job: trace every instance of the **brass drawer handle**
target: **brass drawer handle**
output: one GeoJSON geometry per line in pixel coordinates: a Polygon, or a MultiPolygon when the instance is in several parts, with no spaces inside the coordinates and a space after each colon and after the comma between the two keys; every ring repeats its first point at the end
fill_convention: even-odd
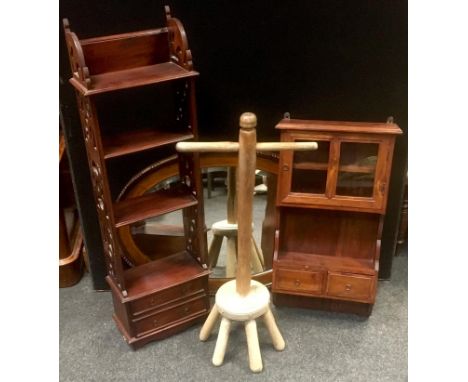
{"type": "Polygon", "coordinates": [[[153,321],[153,325],[154,327],[158,326],[159,323],[157,319],[154,319],[153,321]]]}
{"type": "Polygon", "coordinates": [[[294,283],[296,286],[300,286],[301,284],[301,282],[300,281],[296,279],[294,282],[294,283]]]}
{"type": "Polygon", "coordinates": [[[287,165],[283,165],[283,169],[282,167],[283,171],[289,171],[289,166],[287,165]]]}
{"type": "Polygon", "coordinates": [[[184,307],[183,310],[184,314],[185,313],[189,312],[190,308],[188,307],[184,307]]]}
{"type": "Polygon", "coordinates": [[[346,284],[345,287],[346,292],[347,291],[351,291],[352,287],[352,285],[350,284],[346,284]]]}

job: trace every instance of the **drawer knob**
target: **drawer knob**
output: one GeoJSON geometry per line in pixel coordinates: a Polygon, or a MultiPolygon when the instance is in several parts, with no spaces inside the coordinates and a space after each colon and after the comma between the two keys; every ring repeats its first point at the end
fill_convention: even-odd
{"type": "Polygon", "coordinates": [[[158,320],[156,319],[153,320],[153,325],[154,327],[158,326],[158,320]]]}
{"type": "Polygon", "coordinates": [[[295,283],[296,286],[300,286],[301,282],[300,281],[296,279],[294,283],[295,283]]]}
{"type": "Polygon", "coordinates": [[[186,313],[189,311],[189,307],[184,307],[183,312],[186,313]]]}
{"type": "Polygon", "coordinates": [[[346,284],[345,287],[346,292],[347,291],[351,291],[352,287],[352,285],[350,284],[346,284]]]}
{"type": "Polygon", "coordinates": [[[287,165],[283,165],[283,171],[289,171],[289,166],[287,165]]]}
{"type": "Polygon", "coordinates": [[[152,306],[157,304],[157,300],[156,297],[152,297],[150,301],[150,305],[152,305],[152,306]]]}
{"type": "Polygon", "coordinates": [[[189,289],[189,286],[188,285],[184,285],[182,288],[182,294],[187,294],[189,289]]]}

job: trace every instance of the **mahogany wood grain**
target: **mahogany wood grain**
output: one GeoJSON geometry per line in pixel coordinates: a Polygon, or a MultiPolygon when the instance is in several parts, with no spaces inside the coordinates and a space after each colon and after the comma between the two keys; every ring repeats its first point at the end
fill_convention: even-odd
{"type": "Polygon", "coordinates": [[[119,227],[130,224],[152,217],[158,216],[192,206],[197,205],[198,201],[189,191],[185,186],[178,186],[180,187],[171,188],[167,190],[161,190],[137,197],[120,201],[114,204],[115,227],[119,227]]]}
{"type": "Polygon", "coordinates": [[[280,240],[279,251],[307,253],[328,256],[341,256],[355,258],[373,259],[375,254],[375,244],[381,215],[343,211],[334,211],[318,209],[285,208],[281,210],[280,233],[289,240],[280,240]]]}
{"type": "Polygon", "coordinates": [[[277,198],[276,202],[278,211],[273,270],[273,300],[275,304],[352,313],[368,316],[371,312],[376,295],[383,217],[386,207],[395,135],[401,134],[401,130],[394,123],[370,123],[282,119],[276,127],[281,131],[281,140],[286,142],[310,140],[317,141],[322,150],[321,157],[302,157],[298,160],[289,152],[281,152],[280,159],[277,198]],[[329,148],[327,161],[323,148],[329,148]]]}
{"type": "Polygon", "coordinates": [[[140,129],[127,131],[111,135],[103,136],[103,145],[104,157],[107,159],[140,152],[146,150],[177,142],[184,140],[193,139],[194,135],[190,132],[181,133],[159,130],[152,128],[148,128],[144,129],[140,129]]]}
{"type": "Polygon", "coordinates": [[[361,273],[374,276],[375,272],[373,265],[373,259],[368,259],[348,257],[329,256],[300,252],[286,252],[280,251],[278,257],[277,266],[283,268],[290,268],[294,267],[306,271],[314,269],[316,270],[320,269],[325,271],[330,270],[346,272],[352,272],[361,273]]]}
{"type": "Polygon", "coordinates": [[[143,336],[147,333],[164,327],[171,324],[176,321],[183,319],[189,319],[193,316],[196,316],[200,314],[206,313],[206,304],[205,297],[203,294],[182,302],[163,309],[161,309],[156,312],[144,317],[139,317],[133,320],[132,324],[134,325],[139,337],[143,336]]]}
{"type": "Polygon", "coordinates": [[[323,291],[323,281],[324,273],[319,271],[306,271],[293,269],[277,268],[275,275],[275,285],[278,290],[290,290],[303,291],[309,294],[316,294],[320,295],[323,291]]]}
{"type": "Polygon", "coordinates": [[[390,123],[360,122],[336,121],[307,120],[295,119],[282,119],[275,127],[279,129],[290,130],[301,130],[338,133],[361,133],[384,134],[402,134],[401,129],[396,124],[390,123]]]}
{"type": "Polygon", "coordinates": [[[107,72],[100,74],[90,76],[92,87],[88,88],[75,78],[71,78],[70,82],[83,96],[88,96],[147,85],[152,85],[165,82],[198,76],[199,72],[189,71],[171,62],[167,62],[146,66],[112,72],[107,72]]]}
{"type": "Polygon", "coordinates": [[[155,29],[87,39],[80,40],[83,51],[85,61],[91,76],[108,72],[112,72],[159,64],[169,61],[168,32],[166,27],[159,29],[155,29]]]}
{"type": "MultiPolygon", "coordinates": [[[[170,9],[165,7],[166,27],[157,29],[80,40],[71,30],[68,20],[64,20],[64,29],[72,74],[70,82],[75,88],[95,200],[108,275],[106,279],[112,291],[114,306],[114,320],[130,346],[136,348],[152,340],[169,336],[205,318],[209,309],[208,292],[208,271],[202,266],[206,251],[202,193],[199,161],[197,155],[179,157],[180,188],[159,191],[149,194],[114,202],[112,197],[107,166],[105,159],[146,150],[186,139],[196,138],[198,133],[195,106],[194,80],[198,73],[192,70],[192,60],[184,29],[180,21],[170,16],[170,9]],[[136,268],[124,271],[122,259],[125,255],[117,234],[117,227],[181,209],[184,217],[184,251],[136,268]],[[169,91],[175,104],[157,111],[163,114],[149,113],[148,118],[156,118],[139,127],[155,126],[152,130],[134,130],[121,133],[118,116],[114,116],[115,108],[105,106],[110,97],[93,95],[172,82],[171,86],[161,86],[156,90],[169,91]],[[192,282],[197,283],[200,294],[196,311],[179,310],[176,305],[191,307],[190,296],[174,299],[163,290],[192,282]],[[142,307],[146,304],[149,315],[168,308],[169,314],[165,315],[164,324],[140,325],[136,322],[131,304],[141,298],[142,307]],[[161,292],[156,305],[146,298],[161,292]],[[158,128],[158,123],[166,125],[165,115],[172,130],[158,128]],[[168,109],[175,110],[177,115],[167,114],[168,109]]],[[[128,107],[145,108],[146,88],[118,93],[113,102],[121,103],[124,110],[128,107]]]]}
{"type": "Polygon", "coordinates": [[[203,269],[197,261],[196,262],[188,252],[185,251],[136,267],[128,269],[124,273],[128,290],[128,297],[125,301],[130,301],[177,285],[209,274],[209,271],[203,269]]]}
{"type": "Polygon", "coordinates": [[[191,281],[168,288],[162,290],[155,293],[151,294],[146,297],[134,300],[130,303],[131,317],[138,317],[162,308],[174,302],[178,303],[194,296],[199,296],[204,294],[204,278],[197,278],[191,281]]]}
{"type": "Polygon", "coordinates": [[[370,277],[362,275],[353,275],[336,273],[330,272],[328,275],[327,286],[327,290],[326,292],[327,296],[349,299],[356,301],[368,302],[372,295],[373,289],[373,285],[375,281],[375,277],[370,277]]]}

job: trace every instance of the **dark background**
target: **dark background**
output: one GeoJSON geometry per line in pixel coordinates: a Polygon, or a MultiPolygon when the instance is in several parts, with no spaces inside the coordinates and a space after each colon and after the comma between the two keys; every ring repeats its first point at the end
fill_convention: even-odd
{"type": "MultiPolygon", "coordinates": [[[[406,134],[397,139],[386,220],[383,233],[380,278],[390,278],[407,158],[407,2],[398,0],[374,1],[354,0],[288,1],[187,1],[125,0],[117,1],[61,0],[60,5],[60,19],[67,17],[70,21],[72,30],[81,38],[161,27],[165,25],[163,5],[170,5],[173,16],[181,20],[186,30],[195,68],[200,74],[197,84],[198,115],[200,138],[208,140],[237,140],[238,118],[243,111],[251,111],[257,114],[259,140],[279,139],[274,127],[286,110],[295,118],[364,121],[384,121],[391,115],[406,134]]],[[[68,82],[70,72],[62,28],[60,34],[60,103],[79,208],[84,227],[86,244],[89,252],[94,285],[96,289],[107,289],[102,277],[104,270],[97,218],[93,209],[92,194],[74,93],[68,82]]]]}

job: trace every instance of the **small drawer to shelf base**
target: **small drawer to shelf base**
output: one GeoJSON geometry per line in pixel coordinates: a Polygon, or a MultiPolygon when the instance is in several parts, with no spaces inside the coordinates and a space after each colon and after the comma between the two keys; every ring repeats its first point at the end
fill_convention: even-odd
{"type": "Polygon", "coordinates": [[[326,292],[327,296],[353,300],[368,301],[372,298],[375,277],[373,277],[362,275],[351,275],[329,272],[328,276],[326,292]]]}
{"type": "Polygon", "coordinates": [[[137,349],[151,341],[162,339],[184,330],[190,326],[202,321],[207,317],[210,307],[208,285],[208,278],[209,272],[201,267],[184,252],[145,265],[138,268],[129,269],[127,280],[130,287],[127,298],[122,295],[109,276],[107,280],[111,288],[115,312],[113,318],[125,340],[133,349],[137,349]],[[175,277],[163,279],[160,275],[177,266],[186,268],[184,276],[179,279],[175,277]],[[133,283],[131,282],[141,271],[145,271],[146,279],[133,283]]]}
{"type": "Polygon", "coordinates": [[[376,294],[376,274],[362,274],[344,270],[329,269],[319,262],[314,262],[307,264],[303,262],[294,264],[286,262],[276,261],[273,267],[273,279],[272,290],[274,304],[295,307],[307,308],[356,314],[366,316],[370,315],[376,294]]]}
{"type": "Polygon", "coordinates": [[[318,272],[278,268],[275,273],[275,280],[274,284],[276,289],[287,291],[294,291],[297,293],[314,294],[321,295],[323,288],[324,273],[317,271],[318,272]]]}

